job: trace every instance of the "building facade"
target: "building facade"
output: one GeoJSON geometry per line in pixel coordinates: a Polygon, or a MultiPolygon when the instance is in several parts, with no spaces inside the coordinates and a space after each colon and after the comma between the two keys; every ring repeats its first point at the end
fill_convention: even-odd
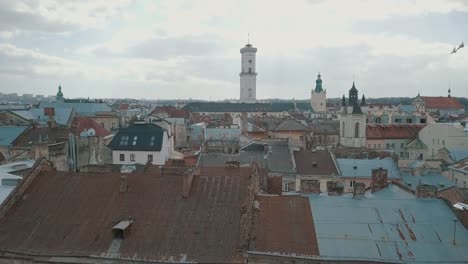
{"type": "Polygon", "coordinates": [[[340,124],[340,145],[348,147],[366,147],[366,115],[362,111],[358,101],[358,91],[353,81],[353,85],[349,92],[349,99],[347,105],[344,95],[342,101],[342,111],[339,116],[340,124]]]}
{"type": "Polygon", "coordinates": [[[311,97],[311,104],[312,110],[315,115],[320,117],[322,114],[325,118],[326,112],[326,90],[324,90],[322,86],[322,82],[320,72],[317,77],[315,89],[312,90],[311,97]]]}

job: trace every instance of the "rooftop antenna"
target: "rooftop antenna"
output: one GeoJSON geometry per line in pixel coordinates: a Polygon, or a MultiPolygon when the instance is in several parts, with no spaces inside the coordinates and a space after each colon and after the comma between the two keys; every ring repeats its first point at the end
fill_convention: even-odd
{"type": "Polygon", "coordinates": [[[248,31],[248,42],[246,43],[250,44],[250,35],[248,31]]]}

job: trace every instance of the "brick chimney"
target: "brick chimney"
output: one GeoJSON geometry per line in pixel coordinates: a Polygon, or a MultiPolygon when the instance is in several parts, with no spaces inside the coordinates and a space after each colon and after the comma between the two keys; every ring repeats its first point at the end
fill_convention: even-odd
{"type": "Polygon", "coordinates": [[[190,194],[191,189],[194,175],[199,173],[200,172],[199,167],[195,167],[197,168],[192,168],[188,170],[182,175],[183,179],[182,185],[183,184],[182,188],[182,192],[183,198],[188,198],[190,194]]]}
{"type": "Polygon", "coordinates": [[[386,169],[380,168],[378,169],[372,169],[371,182],[371,192],[375,192],[384,188],[385,188],[387,181],[388,176],[388,172],[386,169]]]}
{"type": "Polygon", "coordinates": [[[354,183],[353,198],[361,198],[365,197],[365,183],[357,182],[354,183]]]}
{"type": "Polygon", "coordinates": [[[125,193],[127,191],[128,185],[127,176],[125,175],[121,175],[120,178],[120,187],[119,189],[120,193],[125,193]]]}

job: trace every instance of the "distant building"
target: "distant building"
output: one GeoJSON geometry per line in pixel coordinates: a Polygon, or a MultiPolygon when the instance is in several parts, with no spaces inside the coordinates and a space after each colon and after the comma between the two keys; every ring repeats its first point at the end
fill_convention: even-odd
{"type": "Polygon", "coordinates": [[[409,154],[406,148],[408,144],[418,137],[419,131],[424,128],[425,125],[417,124],[367,124],[366,127],[366,145],[369,150],[375,150],[379,151],[383,150],[390,151],[397,155],[401,158],[409,158],[409,154]]]}
{"type": "Polygon", "coordinates": [[[449,114],[461,114],[465,112],[464,107],[457,98],[451,97],[449,89],[449,95],[446,97],[441,97],[443,96],[438,97],[420,96],[420,93],[414,98],[412,104],[415,110],[422,113],[427,112],[433,114],[437,114],[441,116],[449,114]]]}
{"type": "Polygon", "coordinates": [[[113,164],[144,164],[151,163],[154,165],[164,165],[170,156],[170,147],[168,134],[166,130],[156,124],[148,123],[137,123],[129,127],[120,129],[108,146],[112,151],[112,156],[113,164]]]}
{"type": "Polygon", "coordinates": [[[448,167],[449,172],[447,176],[450,181],[459,188],[464,189],[468,189],[468,158],[464,158],[464,159],[458,161],[454,163],[448,167]]]}
{"type": "Polygon", "coordinates": [[[326,117],[327,108],[326,103],[326,90],[323,89],[322,85],[322,81],[320,73],[319,73],[317,77],[315,89],[312,90],[311,94],[311,98],[312,116],[316,118],[323,117],[321,118],[326,117]]]}
{"type": "Polygon", "coordinates": [[[240,83],[240,102],[246,102],[251,103],[256,101],[256,78],[257,74],[256,69],[256,56],[257,48],[254,47],[249,43],[244,47],[240,49],[241,57],[241,64],[240,83]]]}
{"type": "MultiPolygon", "coordinates": [[[[340,145],[348,147],[366,147],[366,115],[364,114],[358,101],[358,91],[353,81],[352,87],[349,91],[349,99],[347,104],[343,94],[342,103],[342,110],[339,116],[340,124],[340,145]]],[[[365,100],[361,101],[365,104],[365,100]]]]}

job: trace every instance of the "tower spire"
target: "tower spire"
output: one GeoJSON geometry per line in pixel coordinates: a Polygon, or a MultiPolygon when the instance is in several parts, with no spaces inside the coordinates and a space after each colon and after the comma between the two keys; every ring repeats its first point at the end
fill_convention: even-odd
{"type": "Polygon", "coordinates": [[[449,80],[449,86],[448,93],[448,97],[451,98],[451,84],[449,80]]]}

